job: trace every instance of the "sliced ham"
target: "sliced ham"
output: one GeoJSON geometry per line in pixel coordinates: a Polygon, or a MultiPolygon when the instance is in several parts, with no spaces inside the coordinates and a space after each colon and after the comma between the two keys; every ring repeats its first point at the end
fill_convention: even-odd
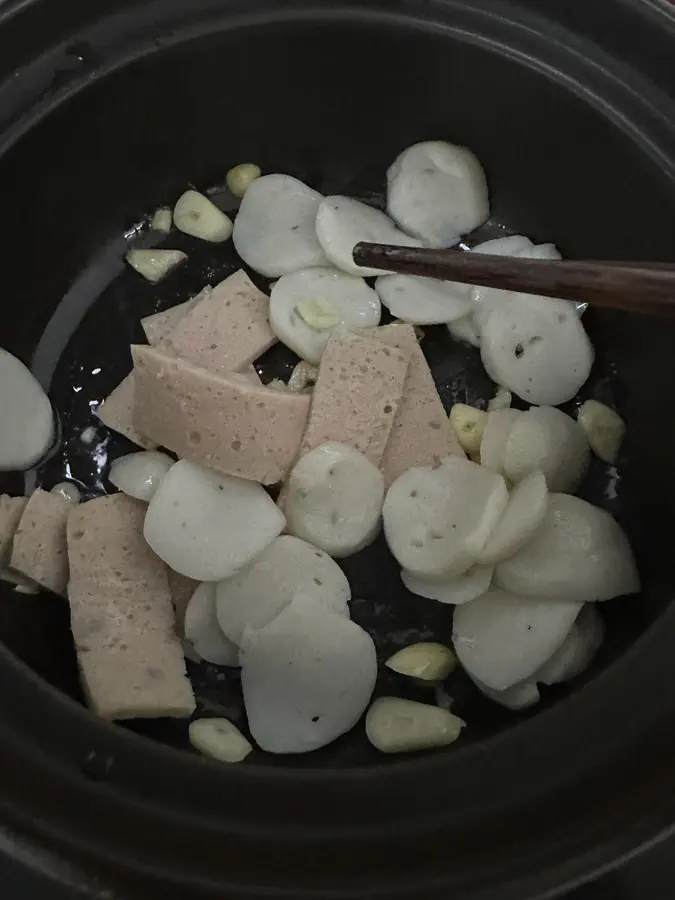
{"type": "Polygon", "coordinates": [[[96,414],[102,423],[112,430],[121,434],[139,446],[147,450],[155,449],[157,444],[133,427],[133,413],[135,397],[134,376],[133,372],[128,375],[122,381],[96,410],[96,414]]]}
{"type": "Polygon", "coordinates": [[[184,316],[193,310],[196,305],[212,291],[211,286],[206,286],[201,292],[191,299],[168,309],[146,317],[140,321],[148,343],[154,347],[170,334],[184,316]]]}
{"type": "Polygon", "coordinates": [[[380,467],[387,488],[404,472],[413,467],[438,466],[442,459],[450,455],[465,455],[451,426],[436,387],[428,364],[416,337],[412,326],[394,324],[373,329],[370,335],[387,344],[411,352],[410,360],[402,396],[380,467]]]}
{"type": "Polygon", "coordinates": [[[274,344],[277,340],[269,325],[269,298],[254,286],[244,271],[239,270],[202,297],[201,301],[190,311],[179,319],[176,325],[164,339],[167,345],[179,356],[209,371],[216,373],[238,371],[248,366],[274,344]]]}
{"type": "Polygon", "coordinates": [[[142,536],[146,505],[123,494],[92,500],[72,510],[67,531],[71,578],[68,593],[71,612],[71,623],[85,692],[92,709],[102,717],[110,719],[142,717],[189,716],[195,709],[194,694],[186,676],[182,647],[174,631],[174,612],[166,567],[151,550],[142,536]]]}
{"type": "Polygon", "coordinates": [[[68,561],[66,541],[66,521],[74,506],[67,498],[37,489],[27,502],[14,537],[9,567],[31,579],[39,585],[57,594],[65,595],[68,583],[68,561]]]}
{"type": "Polygon", "coordinates": [[[327,442],[335,441],[345,444],[362,453],[376,466],[380,465],[400,403],[412,349],[408,347],[390,347],[375,339],[350,333],[341,328],[334,331],[324,351],[314,392],[309,420],[302,443],[301,454],[306,453],[327,442]]]}
{"type": "Polygon", "coordinates": [[[136,395],[134,418],[152,438],[181,457],[199,463],[218,472],[269,484],[283,480],[290,470],[298,454],[309,411],[310,396],[278,391],[256,384],[240,374],[215,375],[183,359],[172,357],[165,349],[134,345],[132,352],[135,365],[136,395]]]}
{"type": "Polygon", "coordinates": [[[19,523],[28,501],[27,497],[11,497],[4,494],[0,496],[0,564],[8,562],[11,552],[13,539],[19,523]]]}

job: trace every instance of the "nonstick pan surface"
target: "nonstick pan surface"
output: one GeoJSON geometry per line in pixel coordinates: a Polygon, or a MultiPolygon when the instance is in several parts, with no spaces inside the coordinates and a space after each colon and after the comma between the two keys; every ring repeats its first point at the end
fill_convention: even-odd
{"type": "MultiPolygon", "coordinates": [[[[130,369],[129,343],[143,341],[139,319],[183,300],[239,267],[233,248],[206,245],[174,232],[164,243],[188,251],[190,262],[157,287],[148,285],[122,264],[127,245],[148,245],[148,215],[191,184],[232,209],[222,183],[229,165],[245,160],[297,176],[323,193],[346,193],[381,207],[386,167],[408,143],[435,137],[463,142],[475,150],[487,170],[492,193],[492,219],[470,242],[514,231],[557,242],[566,257],[675,259],[675,138],[667,118],[671,98],[599,47],[520,8],[495,3],[349,4],[328,10],[322,4],[261,3],[111,4],[91,26],[81,5],[64,1],[64,22],[52,23],[54,49],[40,55],[49,2],[0,21],[0,35],[21,34],[21,15],[35,16],[23,71],[19,40],[10,55],[22,89],[0,88],[0,195],[8,199],[1,344],[24,359],[48,388],[59,417],[60,441],[49,459],[27,478],[2,477],[0,489],[11,493],[73,479],[90,498],[114,489],[105,478],[111,461],[133,448],[99,424],[92,411],[130,369]]],[[[660,830],[670,819],[656,762],[629,763],[640,748],[665,755],[671,737],[669,705],[659,690],[673,667],[665,638],[673,583],[669,525],[675,503],[675,432],[665,421],[675,376],[672,326],[590,309],[585,320],[598,355],[592,376],[568,411],[590,396],[616,407],[628,422],[627,440],[616,468],[595,461],[581,495],[612,512],[629,533],[645,579],[643,596],[602,605],[609,636],[591,672],[570,686],[549,689],[537,710],[517,715],[486,701],[460,672],[444,685],[469,727],[454,749],[409,760],[382,760],[368,744],[361,727],[318,753],[282,759],[255,752],[235,774],[157,745],[187,750],[186,723],[165,721],[105,727],[35,681],[7,655],[0,659],[7,678],[4,777],[9,814],[113,873],[147,867],[149,877],[264,897],[291,885],[316,896],[330,884],[338,896],[396,896],[456,879],[458,896],[487,896],[497,880],[526,898],[541,889],[541,872],[570,880],[660,830]],[[630,802],[615,787],[638,775],[646,782],[630,802]],[[344,872],[332,854],[338,841],[355,851],[344,872]],[[58,818],[56,798],[67,789],[74,801],[58,818]],[[263,875],[252,861],[264,846],[270,867],[263,875]],[[230,840],[221,862],[211,852],[217,838],[230,840]],[[396,859],[399,844],[415,856],[407,868],[396,859]],[[106,813],[91,819],[91,790],[106,813]],[[303,869],[307,841],[315,862],[303,869]],[[147,844],[128,846],[140,829],[147,844]]],[[[450,610],[407,593],[382,541],[344,563],[355,599],[351,614],[375,639],[380,660],[414,640],[449,640],[450,610]]],[[[1,587],[0,636],[11,653],[61,693],[81,702],[66,606],[55,597],[20,595],[1,587]]],[[[476,351],[453,342],[439,326],[425,329],[424,349],[444,402],[487,403],[493,392],[476,351]]],[[[228,669],[189,663],[201,715],[225,715],[246,728],[237,674],[228,669]]],[[[296,358],[277,347],[258,363],[265,381],[288,374],[296,358]]],[[[427,694],[385,669],[376,690],[424,700],[427,694]]]]}

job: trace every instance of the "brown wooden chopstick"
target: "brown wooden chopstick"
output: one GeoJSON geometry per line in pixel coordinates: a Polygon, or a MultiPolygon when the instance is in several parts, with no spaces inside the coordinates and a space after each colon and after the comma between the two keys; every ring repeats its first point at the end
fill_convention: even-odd
{"type": "Polygon", "coordinates": [[[599,307],[618,309],[675,319],[675,264],[605,261],[543,260],[497,256],[453,250],[416,248],[361,242],[354,248],[353,257],[356,264],[393,272],[484,286],[525,293],[590,303],[599,307]]]}

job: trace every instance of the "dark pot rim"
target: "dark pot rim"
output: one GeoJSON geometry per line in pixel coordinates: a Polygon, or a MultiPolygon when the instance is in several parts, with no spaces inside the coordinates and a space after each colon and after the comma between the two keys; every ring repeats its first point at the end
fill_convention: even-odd
{"type": "MultiPolygon", "coordinates": [[[[43,682],[0,647],[4,705],[0,731],[0,782],[6,821],[70,858],[85,863],[130,889],[148,880],[177,889],[239,897],[440,897],[452,889],[461,897],[489,898],[498,884],[500,900],[532,897],[574,883],[667,831],[675,821],[675,777],[670,760],[675,744],[675,714],[666,690],[675,672],[670,640],[675,611],[672,607],[616,664],[570,698],[482,744],[366,769],[311,770],[256,767],[229,769],[178,752],[98,720],[43,682]]],[[[224,22],[227,28],[298,17],[326,21],[348,16],[445,31],[464,40],[481,42],[550,78],[562,79],[659,162],[675,194],[675,82],[670,96],[600,47],[530,13],[521,20],[515,7],[507,17],[504,5],[432,0],[428,3],[344,2],[331,6],[308,2],[196,0],[185,17],[181,0],[124,0],[100,5],[93,23],[89,6],[73,0],[50,49],[36,48],[32,37],[53,13],[57,0],[25,0],[0,6],[0,34],[17,42],[3,66],[15,67],[24,47],[27,59],[16,78],[0,82],[0,153],[71,94],[125,62],[224,22]],[[96,64],[90,71],[72,70],[72,44],[86,44],[96,64]]],[[[634,25],[675,49],[675,14],[665,1],[616,2],[617,31],[634,25]]]]}

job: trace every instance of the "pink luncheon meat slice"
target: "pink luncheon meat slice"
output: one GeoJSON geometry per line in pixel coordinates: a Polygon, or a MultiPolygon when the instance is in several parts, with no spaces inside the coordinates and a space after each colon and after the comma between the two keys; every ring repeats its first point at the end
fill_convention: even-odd
{"type": "Polygon", "coordinates": [[[66,523],[73,506],[72,502],[64,497],[37,489],[29,499],[21,517],[13,542],[10,563],[10,567],[45,588],[58,594],[65,595],[68,582],[68,561],[66,541],[66,523]]]}

